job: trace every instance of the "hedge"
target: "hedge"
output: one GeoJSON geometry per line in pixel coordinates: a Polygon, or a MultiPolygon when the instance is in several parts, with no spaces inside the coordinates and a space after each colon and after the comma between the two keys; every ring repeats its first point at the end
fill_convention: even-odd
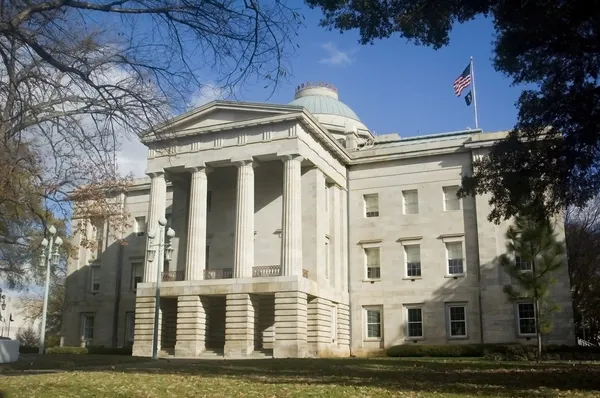
{"type": "Polygon", "coordinates": [[[39,347],[35,346],[25,346],[21,345],[19,348],[19,353],[22,354],[37,354],[39,351],[39,347]]]}
{"type": "Polygon", "coordinates": [[[88,349],[85,347],[72,347],[64,346],[62,347],[58,346],[60,347],[55,347],[47,348],[46,351],[47,354],[76,354],[83,355],[88,354],[88,349]]]}
{"type": "MultiPolygon", "coordinates": [[[[507,360],[514,361],[537,360],[537,347],[533,345],[515,344],[471,344],[437,345],[405,344],[391,347],[387,349],[387,355],[391,357],[483,357],[490,360],[502,361],[507,360]]],[[[600,360],[600,347],[562,346],[554,345],[544,346],[543,355],[543,359],[554,360],[600,360]]]]}

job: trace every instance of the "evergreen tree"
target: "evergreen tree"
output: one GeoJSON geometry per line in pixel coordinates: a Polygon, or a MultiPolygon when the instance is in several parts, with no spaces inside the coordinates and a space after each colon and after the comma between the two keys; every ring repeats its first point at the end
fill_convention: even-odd
{"type": "Polygon", "coordinates": [[[533,303],[535,314],[535,331],[537,339],[538,353],[538,359],[541,359],[542,351],[542,335],[550,332],[552,326],[551,317],[552,312],[558,311],[558,307],[549,300],[549,292],[551,287],[556,281],[554,274],[564,263],[565,249],[563,243],[557,240],[552,224],[548,219],[539,222],[539,219],[519,214],[516,218],[514,225],[510,226],[506,233],[507,245],[506,243],[507,253],[500,256],[499,262],[511,277],[513,283],[504,287],[504,291],[512,301],[526,300],[533,303]]]}

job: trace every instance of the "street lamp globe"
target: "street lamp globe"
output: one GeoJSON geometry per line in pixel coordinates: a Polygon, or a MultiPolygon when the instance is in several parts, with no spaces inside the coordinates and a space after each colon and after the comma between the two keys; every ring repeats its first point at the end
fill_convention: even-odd
{"type": "Polygon", "coordinates": [[[48,229],[49,234],[53,236],[55,235],[57,231],[55,227],[54,226],[50,226],[48,229]]]}
{"type": "Polygon", "coordinates": [[[167,225],[167,219],[163,217],[158,220],[159,225],[163,227],[167,225]]]}

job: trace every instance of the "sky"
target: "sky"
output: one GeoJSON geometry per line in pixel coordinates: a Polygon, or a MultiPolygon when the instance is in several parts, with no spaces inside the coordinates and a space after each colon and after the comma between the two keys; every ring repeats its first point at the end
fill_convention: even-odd
{"type": "MultiPolygon", "coordinates": [[[[515,124],[517,113],[515,104],[522,88],[511,86],[511,80],[493,68],[493,48],[494,32],[492,22],[482,17],[453,28],[449,45],[439,50],[417,46],[397,36],[377,41],[372,45],[360,45],[358,31],[342,33],[318,26],[321,12],[304,7],[299,10],[306,18],[296,40],[299,47],[290,62],[292,68],[290,77],[279,85],[274,94],[258,85],[240,90],[235,97],[240,100],[286,104],[293,100],[295,87],[306,81],[321,81],[333,84],[337,87],[340,100],[352,108],[367,127],[375,134],[397,133],[402,137],[407,137],[475,128],[473,106],[466,106],[464,99],[454,96],[452,84],[473,57],[479,122],[479,127],[486,131],[508,130],[515,124]]],[[[125,144],[119,158],[122,172],[132,171],[137,176],[143,176],[146,152],[142,144],[130,142],[125,144]]],[[[221,97],[219,90],[212,90],[209,83],[194,102],[199,105],[221,97]]]]}

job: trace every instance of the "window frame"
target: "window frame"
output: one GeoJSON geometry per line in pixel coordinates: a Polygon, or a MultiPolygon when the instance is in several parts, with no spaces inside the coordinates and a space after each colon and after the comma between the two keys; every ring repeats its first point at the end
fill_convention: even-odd
{"type": "Polygon", "coordinates": [[[364,322],[363,320],[364,328],[364,341],[383,341],[383,305],[369,305],[367,306],[363,306],[363,312],[364,322]],[[375,337],[369,337],[369,325],[376,325],[376,323],[370,323],[368,315],[369,315],[369,311],[375,311],[379,312],[379,323],[378,321],[379,329],[379,336],[375,337]]]}
{"type": "Polygon", "coordinates": [[[139,264],[141,269],[140,281],[138,283],[142,283],[143,282],[144,262],[142,261],[131,261],[130,264],[130,291],[137,291],[137,283],[136,284],[134,280],[136,276],[136,275],[134,271],[134,265],[139,264]]]}
{"type": "Polygon", "coordinates": [[[125,343],[132,343],[134,342],[135,332],[135,312],[133,311],[127,311],[125,315],[126,315],[125,320],[125,343]]]}
{"type": "Polygon", "coordinates": [[[143,237],[145,236],[147,231],[146,232],[147,227],[146,216],[137,216],[139,217],[134,217],[135,223],[135,229],[134,233],[139,237],[143,237]],[[140,228],[139,218],[143,220],[143,228],[140,228]]]}
{"type": "Polygon", "coordinates": [[[331,251],[330,238],[327,236],[325,236],[324,246],[325,262],[324,260],[325,270],[325,278],[329,279],[331,271],[330,269],[331,263],[330,249],[331,251]]]}
{"type": "Polygon", "coordinates": [[[90,264],[90,273],[89,288],[91,293],[97,293],[100,291],[101,283],[100,275],[98,273],[101,267],[100,266],[96,264],[92,264],[91,266],[90,264]],[[98,288],[94,288],[94,284],[98,284],[98,288]],[[95,283],[95,280],[97,280],[97,283],[95,283]]]}
{"type": "Polygon", "coordinates": [[[464,240],[455,240],[449,241],[444,242],[445,246],[446,258],[446,275],[449,277],[458,277],[466,275],[466,264],[464,244],[464,240]],[[447,245],[456,245],[460,243],[461,251],[461,258],[459,259],[450,258],[450,251],[447,245]],[[454,260],[461,260],[461,264],[462,272],[456,273],[451,273],[450,270],[451,266],[450,261],[454,260]]]}
{"type": "Polygon", "coordinates": [[[402,190],[402,211],[403,215],[412,215],[419,214],[419,198],[418,189],[405,189],[407,190],[402,190]],[[407,203],[407,194],[413,194],[414,192],[416,199],[415,203],[407,203]],[[415,211],[407,212],[408,207],[406,206],[415,206],[415,211]]]}
{"type": "Polygon", "coordinates": [[[448,303],[446,306],[447,321],[447,325],[448,337],[451,339],[464,339],[468,338],[468,320],[467,303],[448,303]],[[452,335],[452,323],[458,323],[463,321],[465,334],[463,335],[452,335]],[[463,308],[464,320],[452,320],[452,308],[463,308]]]}
{"type": "Polygon", "coordinates": [[[95,322],[95,313],[81,313],[81,328],[80,332],[81,336],[81,340],[88,344],[94,340],[95,322]],[[88,328],[87,322],[88,318],[92,320],[91,331],[91,337],[88,338],[86,335],[88,328]]]}
{"type": "Polygon", "coordinates": [[[368,194],[363,194],[363,214],[365,218],[375,218],[380,216],[379,195],[378,193],[372,193],[368,194]],[[369,211],[368,200],[368,198],[375,198],[376,200],[376,210],[369,211]]]}
{"type": "MultiPolygon", "coordinates": [[[[422,278],[422,268],[420,244],[418,243],[416,244],[407,244],[403,245],[404,253],[404,267],[405,271],[404,273],[406,278],[414,279],[418,278],[422,278]],[[409,271],[408,250],[411,248],[415,248],[415,246],[418,250],[418,255],[419,259],[418,266],[418,275],[409,275],[409,271]]],[[[410,262],[410,264],[417,264],[414,262],[410,262]]]]}
{"type": "Polygon", "coordinates": [[[381,245],[363,245],[364,265],[364,272],[365,280],[372,281],[381,280],[381,245]],[[369,250],[375,250],[375,248],[378,252],[378,263],[377,267],[369,266],[368,260],[369,258],[367,252],[369,250]],[[378,268],[377,277],[369,277],[369,268],[376,269],[374,268],[378,268]]]}
{"type": "Polygon", "coordinates": [[[514,255],[515,266],[519,272],[525,273],[529,272],[533,272],[533,266],[531,262],[529,262],[523,261],[523,257],[518,255],[514,255]],[[521,265],[528,264],[528,269],[523,269],[521,265]]]}
{"type": "Polygon", "coordinates": [[[460,187],[459,185],[450,185],[448,186],[444,186],[442,187],[443,197],[443,206],[444,212],[458,211],[462,210],[462,201],[460,198],[456,197],[456,193],[457,193],[460,187]],[[453,191],[453,196],[454,196],[453,200],[456,200],[457,206],[458,208],[453,209],[449,209],[448,206],[448,193],[447,191],[452,189],[453,191]]]}
{"type": "Polygon", "coordinates": [[[533,337],[537,335],[537,325],[535,309],[535,303],[531,301],[521,301],[515,303],[516,319],[517,334],[521,337],[533,337]],[[534,323],[534,332],[530,333],[523,333],[521,330],[521,319],[526,319],[528,320],[533,319],[534,323]],[[520,309],[520,305],[531,305],[533,313],[533,318],[530,317],[526,318],[521,318],[520,309]]]}
{"type": "Polygon", "coordinates": [[[424,340],[424,315],[423,306],[415,304],[416,305],[405,305],[406,327],[406,340],[424,340]],[[410,336],[410,323],[411,324],[420,323],[421,327],[421,336],[410,336]],[[410,310],[420,310],[420,321],[410,321],[410,310]]]}

